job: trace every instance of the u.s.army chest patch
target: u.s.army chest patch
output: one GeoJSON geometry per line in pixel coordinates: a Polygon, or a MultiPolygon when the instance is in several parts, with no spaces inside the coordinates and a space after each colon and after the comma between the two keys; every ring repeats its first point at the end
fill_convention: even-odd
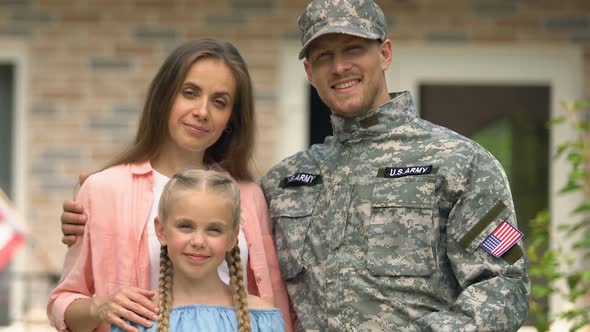
{"type": "Polygon", "coordinates": [[[289,187],[308,186],[314,186],[319,183],[321,183],[321,177],[319,174],[301,173],[296,173],[292,175],[285,178],[281,180],[280,187],[285,188],[289,187]]]}
{"type": "Polygon", "coordinates": [[[396,178],[415,175],[420,175],[431,174],[433,171],[433,165],[427,165],[423,166],[419,166],[397,167],[387,167],[378,169],[377,177],[390,178],[396,178]]]}

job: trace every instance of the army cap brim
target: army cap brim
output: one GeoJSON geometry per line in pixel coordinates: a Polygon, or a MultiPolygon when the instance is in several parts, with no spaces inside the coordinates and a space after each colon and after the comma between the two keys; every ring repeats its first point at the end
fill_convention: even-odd
{"type": "Polygon", "coordinates": [[[321,36],[328,34],[336,33],[345,34],[367,39],[375,40],[384,38],[380,33],[360,30],[356,27],[352,26],[342,26],[330,26],[323,29],[317,32],[313,35],[309,39],[303,46],[299,54],[299,59],[303,59],[306,55],[308,50],[309,45],[316,39],[321,36]]]}

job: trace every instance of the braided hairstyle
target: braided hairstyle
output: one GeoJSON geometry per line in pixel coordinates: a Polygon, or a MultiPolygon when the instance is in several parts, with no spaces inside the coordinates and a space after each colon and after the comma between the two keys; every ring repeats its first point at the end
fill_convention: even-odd
{"type": "Polygon", "coordinates": [[[160,314],[158,320],[158,332],[168,332],[169,328],[170,308],[172,307],[173,299],[172,293],[173,283],[173,265],[167,253],[167,247],[162,245],[160,252],[160,266],[159,289],[160,296],[159,301],[160,314]]]}
{"type": "MultiPolygon", "coordinates": [[[[169,181],[164,188],[159,202],[158,215],[160,221],[165,222],[170,213],[174,199],[175,193],[185,190],[205,191],[218,194],[229,201],[232,205],[232,227],[235,232],[239,232],[240,216],[240,194],[238,185],[230,176],[216,171],[202,170],[186,170],[174,175],[169,181]]],[[[233,295],[232,299],[236,313],[239,328],[239,332],[246,332],[251,330],[250,320],[247,301],[247,295],[244,283],[241,263],[239,246],[236,244],[231,250],[227,252],[225,258],[227,262],[230,274],[230,286],[233,295]]],[[[170,311],[173,301],[173,265],[168,255],[167,246],[162,246],[160,253],[159,303],[160,311],[158,322],[158,332],[169,332],[169,325],[170,311]]]]}
{"type": "Polygon", "coordinates": [[[239,329],[239,332],[247,332],[251,331],[249,312],[248,310],[247,295],[244,284],[242,267],[241,266],[240,250],[238,245],[235,245],[226,255],[226,262],[227,262],[230,274],[230,285],[233,295],[233,302],[237,317],[239,329]]]}

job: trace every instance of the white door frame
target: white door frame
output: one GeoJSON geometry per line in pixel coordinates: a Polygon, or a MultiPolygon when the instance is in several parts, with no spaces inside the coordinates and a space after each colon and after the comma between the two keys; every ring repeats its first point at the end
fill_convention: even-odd
{"type": "Polygon", "coordinates": [[[277,121],[278,125],[275,134],[275,144],[273,164],[299,151],[306,149],[309,143],[308,114],[309,93],[307,77],[304,70],[304,66],[302,61],[297,58],[300,50],[300,45],[298,41],[289,40],[280,43],[278,79],[279,84],[278,97],[278,110],[277,121]]]}

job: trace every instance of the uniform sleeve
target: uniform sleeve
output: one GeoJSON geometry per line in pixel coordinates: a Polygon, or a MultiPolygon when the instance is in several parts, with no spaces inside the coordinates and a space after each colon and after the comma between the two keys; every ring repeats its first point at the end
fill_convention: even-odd
{"type": "Polygon", "coordinates": [[[51,292],[47,307],[47,314],[51,324],[55,328],[60,331],[68,331],[64,318],[65,312],[68,306],[74,301],[81,298],[90,298],[94,293],[94,284],[92,276],[92,262],[90,232],[89,227],[91,223],[92,208],[91,204],[90,195],[91,179],[88,179],[80,190],[77,197],[77,201],[81,202],[88,217],[83,237],[78,239],[73,245],[69,247],[65,258],[63,272],[58,286],[51,292]]]}
{"type": "Polygon", "coordinates": [[[504,172],[499,162],[486,151],[474,154],[465,182],[464,189],[449,214],[447,230],[447,254],[452,270],[459,285],[460,291],[455,301],[448,306],[447,310],[430,314],[415,322],[421,331],[516,331],[526,318],[529,309],[528,298],[530,287],[522,241],[520,241],[501,257],[496,257],[482,249],[479,244],[504,221],[517,225],[510,189],[504,172]]]}

